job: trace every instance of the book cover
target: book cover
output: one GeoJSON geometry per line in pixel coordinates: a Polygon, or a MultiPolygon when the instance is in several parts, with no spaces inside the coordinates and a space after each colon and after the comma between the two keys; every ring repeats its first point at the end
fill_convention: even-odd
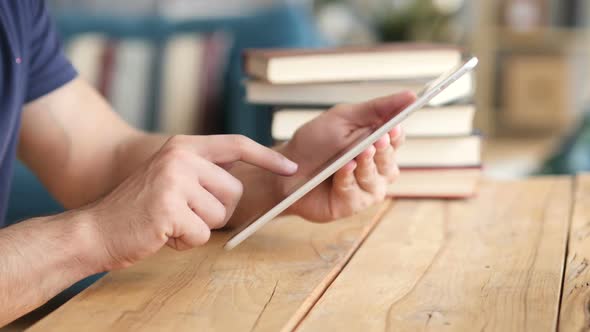
{"type": "Polygon", "coordinates": [[[306,49],[268,49],[248,50],[244,52],[244,67],[247,75],[276,84],[371,80],[421,78],[437,76],[443,73],[461,61],[461,50],[453,46],[443,45],[404,43],[356,48],[306,49]]]}
{"type": "Polygon", "coordinates": [[[202,103],[202,94],[203,89],[201,85],[202,67],[204,56],[204,44],[201,34],[184,34],[169,40],[164,50],[163,60],[162,89],[162,95],[160,109],[160,130],[169,134],[194,134],[200,125],[199,121],[200,117],[198,105],[202,103]]]}
{"type": "MultiPolygon", "coordinates": [[[[369,81],[321,83],[295,84],[273,84],[258,80],[245,80],[246,99],[249,103],[267,105],[298,106],[306,106],[310,105],[321,106],[331,106],[342,103],[356,103],[408,90],[418,93],[432,80],[437,77],[432,77],[427,79],[413,80],[369,81]]],[[[473,96],[474,88],[474,75],[470,73],[462,77],[430,101],[429,105],[438,106],[456,102],[467,99],[473,96]]]]}
{"type": "Polygon", "coordinates": [[[144,40],[124,39],[118,42],[114,57],[114,69],[109,93],[108,93],[110,101],[114,109],[122,116],[124,120],[135,128],[146,129],[147,125],[147,117],[148,107],[147,103],[149,99],[151,79],[155,50],[153,45],[149,42],[144,40]]]}
{"type": "Polygon", "coordinates": [[[103,55],[108,42],[104,35],[96,33],[86,33],[70,40],[65,49],[68,58],[76,69],[81,77],[94,87],[99,87],[103,69],[103,55]]]}

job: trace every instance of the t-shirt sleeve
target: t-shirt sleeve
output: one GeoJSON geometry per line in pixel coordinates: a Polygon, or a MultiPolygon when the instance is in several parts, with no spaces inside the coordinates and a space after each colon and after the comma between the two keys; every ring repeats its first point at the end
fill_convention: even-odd
{"type": "Polygon", "coordinates": [[[29,59],[29,70],[27,84],[26,102],[31,101],[51,92],[69,82],[77,76],[77,72],[64,54],[61,41],[53,21],[51,19],[44,0],[29,0],[31,5],[31,16],[29,47],[30,52],[29,59]]]}

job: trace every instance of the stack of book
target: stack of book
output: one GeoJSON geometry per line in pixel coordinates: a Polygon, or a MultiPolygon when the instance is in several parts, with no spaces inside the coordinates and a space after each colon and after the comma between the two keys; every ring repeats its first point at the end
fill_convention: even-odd
{"type": "MultiPolygon", "coordinates": [[[[298,128],[335,104],[360,102],[406,90],[419,92],[426,84],[460,63],[462,59],[461,50],[451,46],[424,44],[394,44],[368,48],[353,48],[322,50],[247,50],[244,56],[244,67],[250,79],[245,82],[247,102],[271,106],[275,109],[272,127],[272,137],[278,141],[288,140],[298,128]]],[[[466,75],[432,100],[428,107],[413,114],[403,124],[407,137],[405,144],[397,152],[397,161],[402,171],[399,179],[390,186],[389,195],[397,197],[420,198],[464,198],[472,196],[476,193],[481,174],[481,138],[473,133],[473,122],[475,108],[472,102],[473,88],[473,75],[466,75]]]]}

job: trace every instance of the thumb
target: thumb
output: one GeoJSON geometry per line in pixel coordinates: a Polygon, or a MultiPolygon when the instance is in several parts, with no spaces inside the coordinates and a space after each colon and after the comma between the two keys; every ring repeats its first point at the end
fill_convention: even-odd
{"type": "Polygon", "coordinates": [[[416,100],[416,94],[410,91],[406,91],[375,99],[354,105],[346,110],[342,110],[348,114],[343,114],[351,121],[356,124],[363,127],[370,126],[378,126],[389,120],[403,110],[409,105],[416,100]]]}

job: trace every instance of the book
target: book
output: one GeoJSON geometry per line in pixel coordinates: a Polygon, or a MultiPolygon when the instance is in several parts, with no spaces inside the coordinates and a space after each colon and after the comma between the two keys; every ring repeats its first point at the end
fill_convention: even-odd
{"type": "Polygon", "coordinates": [[[224,132],[222,126],[223,113],[222,104],[222,97],[224,86],[224,75],[229,64],[229,57],[231,49],[231,37],[224,32],[220,31],[209,33],[203,37],[204,49],[203,54],[202,73],[200,79],[200,85],[201,91],[199,92],[202,96],[198,111],[201,116],[197,120],[195,133],[203,135],[219,134],[224,132]]]}
{"type": "MultiPolygon", "coordinates": [[[[403,126],[405,132],[407,136],[421,136],[425,137],[450,136],[466,136],[471,134],[473,130],[473,121],[475,113],[475,105],[451,105],[438,108],[426,108],[418,111],[413,114],[404,121],[403,126]]],[[[281,109],[273,113],[272,130],[272,138],[279,141],[289,140],[298,128],[317,117],[325,111],[325,109],[281,109]]]]}
{"type": "Polygon", "coordinates": [[[115,55],[118,42],[114,40],[108,39],[105,43],[105,45],[99,61],[100,74],[98,77],[97,85],[97,89],[101,95],[105,97],[107,100],[111,100],[109,94],[111,90],[111,86],[113,81],[115,62],[115,55]]]}
{"type": "Polygon", "coordinates": [[[114,67],[111,85],[108,94],[111,103],[115,111],[128,123],[136,128],[143,129],[147,129],[148,107],[148,102],[151,89],[151,80],[155,54],[154,46],[148,41],[137,39],[121,39],[117,44],[115,51],[114,67]]]}
{"type": "Polygon", "coordinates": [[[204,44],[201,34],[182,34],[168,41],[163,53],[162,94],[159,119],[160,130],[168,134],[195,134],[196,128],[200,127],[198,109],[203,97],[201,94],[200,79],[202,72],[202,65],[204,57],[204,44]]]}
{"type": "Polygon", "coordinates": [[[388,187],[388,196],[399,198],[427,198],[432,199],[441,198],[454,199],[469,198],[476,195],[482,176],[481,166],[471,168],[451,168],[429,169],[402,169],[400,175],[397,180],[388,187]]]}
{"type": "MultiPolygon", "coordinates": [[[[249,80],[245,82],[246,98],[249,103],[256,104],[292,106],[330,106],[342,103],[356,103],[408,90],[418,93],[428,84],[429,78],[419,80],[381,81],[336,82],[328,83],[300,84],[273,84],[258,80],[249,80]]],[[[469,73],[458,80],[430,101],[429,106],[438,106],[468,99],[473,95],[473,75],[469,73]]]]}
{"type": "Polygon", "coordinates": [[[86,33],[70,40],[66,47],[66,52],[72,64],[76,69],[81,77],[94,87],[98,87],[102,73],[102,67],[103,55],[105,51],[107,40],[104,35],[96,33],[86,33]]]}
{"type": "Polygon", "coordinates": [[[399,166],[409,168],[429,168],[452,167],[473,167],[481,165],[481,136],[473,135],[462,137],[447,137],[443,138],[437,137],[409,137],[396,153],[396,159],[399,166]]]}
{"type": "Polygon", "coordinates": [[[325,49],[254,49],[244,51],[244,66],[246,73],[250,76],[276,84],[343,81],[382,80],[426,78],[439,76],[461,61],[461,51],[458,47],[443,45],[411,43],[399,43],[368,47],[356,47],[325,49]]]}
{"type": "Polygon", "coordinates": [[[218,134],[222,132],[221,101],[221,96],[223,88],[225,68],[228,64],[231,47],[231,38],[223,32],[181,34],[170,39],[163,51],[161,108],[160,115],[160,130],[172,134],[218,134]]]}

